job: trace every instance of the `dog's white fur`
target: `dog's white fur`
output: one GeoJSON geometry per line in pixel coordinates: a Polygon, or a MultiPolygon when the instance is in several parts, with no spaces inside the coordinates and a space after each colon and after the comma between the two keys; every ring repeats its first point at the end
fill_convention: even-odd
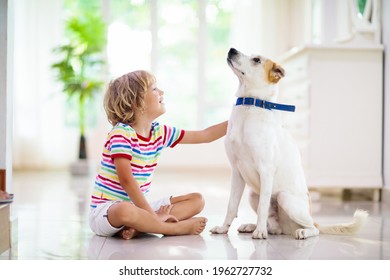
{"type": "MultiPolygon", "coordinates": [[[[360,210],[355,211],[353,222],[325,227],[315,224],[311,215],[311,207],[309,194],[301,162],[299,150],[287,130],[282,127],[280,116],[281,112],[252,106],[242,105],[233,108],[229,122],[227,135],[225,139],[226,150],[232,169],[232,175],[231,190],[227,213],[223,225],[215,227],[209,230],[213,233],[227,233],[230,226],[237,214],[239,205],[246,184],[251,188],[250,197],[250,204],[257,214],[257,224],[243,224],[238,228],[238,232],[251,232],[254,239],[265,239],[270,234],[289,234],[294,235],[296,239],[303,239],[323,233],[334,234],[354,234],[360,229],[368,215],[366,211],[360,210]]],[[[229,65],[240,81],[236,97],[252,97],[276,103],[278,94],[277,84],[280,79],[284,77],[284,69],[269,59],[261,56],[247,56],[234,49],[230,49],[227,60],[229,65]]]]}

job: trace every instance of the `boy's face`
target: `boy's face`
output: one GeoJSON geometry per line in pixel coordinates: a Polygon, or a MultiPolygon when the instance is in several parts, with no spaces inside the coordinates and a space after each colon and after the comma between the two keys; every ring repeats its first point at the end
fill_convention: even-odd
{"type": "Polygon", "coordinates": [[[149,88],[145,96],[144,103],[145,101],[145,113],[149,115],[151,118],[155,119],[165,113],[166,109],[164,104],[163,101],[163,97],[164,93],[162,90],[158,89],[155,83],[149,87],[149,88]]]}

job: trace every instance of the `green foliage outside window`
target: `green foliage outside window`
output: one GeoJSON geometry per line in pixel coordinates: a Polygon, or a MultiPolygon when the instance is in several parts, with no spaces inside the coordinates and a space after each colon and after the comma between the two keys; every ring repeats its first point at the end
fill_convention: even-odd
{"type": "Polygon", "coordinates": [[[360,15],[361,14],[363,14],[365,9],[366,1],[368,0],[357,0],[358,7],[360,15]]]}

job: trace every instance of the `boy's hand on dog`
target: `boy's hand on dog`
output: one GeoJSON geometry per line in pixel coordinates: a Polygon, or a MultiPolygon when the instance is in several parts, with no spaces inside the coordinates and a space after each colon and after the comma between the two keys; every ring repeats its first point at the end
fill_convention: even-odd
{"type": "Polygon", "coordinates": [[[163,222],[179,222],[179,220],[174,216],[170,214],[171,211],[173,207],[173,205],[164,205],[166,206],[161,206],[156,212],[157,215],[159,220],[163,222]]]}

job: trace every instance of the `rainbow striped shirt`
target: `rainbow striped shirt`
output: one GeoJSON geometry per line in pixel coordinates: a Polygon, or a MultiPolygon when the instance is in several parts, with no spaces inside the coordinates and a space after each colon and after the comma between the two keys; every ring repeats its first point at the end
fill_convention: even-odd
{"type": "Polygon", "coordinates": [[[100,169],[95,181],[95,185],[91,197],[91,207],[95,208],[98,204],[113,200],[128,201],[132,201],[120,184],[114,163],[114,158],[123,157],[129,159],[131,164],[133,176],[138,183],[141,190],[144,195],[149,192],[153,173],[157,164],[158,159],[163,149],[169,147],[173,147],[180,142],[186,131],[153,122],[149,138],[143,137],[137,134],[133,128],[127,124],[119,123],[112,128],[108,135],[103,149],[102,158],[100,165],[100,169]]]}

